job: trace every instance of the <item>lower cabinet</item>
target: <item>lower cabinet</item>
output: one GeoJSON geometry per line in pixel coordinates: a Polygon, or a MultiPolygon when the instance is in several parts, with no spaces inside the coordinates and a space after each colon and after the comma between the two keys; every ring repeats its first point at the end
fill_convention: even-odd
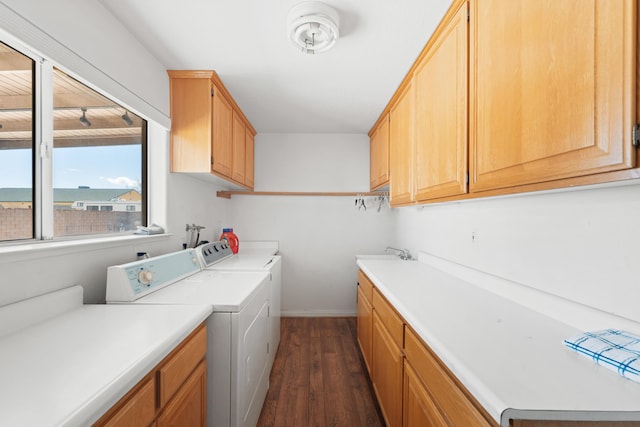
{"type": "Polygon", "coordinates": [[[476,401],[408,326],[402,317],[361,270],[358,274],[358,338],[380,408],[387,427],[445,427],[449,426],[482,427],[497,427],[497,423],[490,418],[476,401]],[[366,342],[368,335],[371,339],[370,351],[366,342]]]}
{"type": "Polygon", "coordinates": [[[203,323],[188,337],[95,423],[93,427],[143,427],[147,426],[160,427],[177,426],[204,427],[206,423],[206,327],[203,323]]]}
{"type": "MultiPolygon", "coordinates": [[[[387,427],[499,427],[497,423],[467,389],[430,348],[412,329],[361,270],[358,273],[358,337],[366,361],[370,360],[369,374],[387,427]],[[363,345],[362,336],[371,336],[371,350],[366,354],[367,345],[363,345]],[[371,311],[365,309],[370,301],[371,311]]],[[[640,427],[640,421],[574,421],[509,419],[509,426],[515,427],[640,427]]],[[[132,424],[112,424],[128,426],[132,424]]]]}
{"type": "Polygon", "coordinates": [[[157,427],[204,426],[206,423],[206,362],[202,361],[187,381],[178,391],[169,404],[158,419],[157,427]]]}
{"type": "Polygon", "coordinates": [[[391,335],[387,330],[376,310],[374,305],[373,322],[373,350],[372,383],[387,427],[391,427],[402,426],[402,388],[403,354],[402,350],[396,343],[391,335]]]}
{"type": "MultiPolygon", "coordinates": [[[[437,426],[446,424],[438,424],[445,420],[452,426],[489,427],[496,424],[489,421],[478,408],[480,407],[459,383],[455,378],[420,340],[411,329],[405,326],[405,354],[407,363],[416,369],[411,371],[416,375],[414,381],[421,381],[425,395],[437,410],[431,416],[434,424],[426,424],[437,426]]],[[[406,424],[406,426],[420,426],[425,424],[414,424],[406,424]]]]}
{"type": "Polygon", "coordinates": [[[373,309],[371,303],[366,297],[363,291],[359,287],[357,294],[358,298],[357,309],[357,334],[359,346],[369,375],[372,373],[371,367],[372,361],[372,333],[373,321],[372,323],[373,309]]]}
{"type": "Polygon", "coordinates": [[[405,359],[404,370],[403,395],[403,408],[404,426],[444,427],[448,427],[448,425],[430,396],[429,395],[426,388],[409,363],[405,359]]]}

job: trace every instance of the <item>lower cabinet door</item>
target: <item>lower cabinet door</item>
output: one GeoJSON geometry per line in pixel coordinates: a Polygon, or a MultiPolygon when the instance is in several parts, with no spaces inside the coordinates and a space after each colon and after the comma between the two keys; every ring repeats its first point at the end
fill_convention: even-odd
{"type": "Polygon", "coordinates": [[[206,424],[206,361],[202,361],[197,367],[188,379],[173,397],[157,421],[157,427],[181,427],[185,426],[194,427],[204,427],[206,424]]]}
{"type": "Polygon", "coordinates": [[[403,409],[403,427],[448,427],[448,425],[410,364],[405,359],[404,368],[403,409]]]}
{"type": "Polygon", "coordinates": [[[130,393],[121,400],[122,404],[120,406],[116,405],[113,413],[106,415],[96,423],[93,427],[129,427],[146,426],[151,424],[156,414],[156,409],[155,405],[156,395],[155,382],[153,378],[149,378],[136,390],[130,393]]]}
{"type": "Polygon", "coordinates": [[[380,317],[374,308],[373,318],[372,349],[372,353],[373,364],[372,368],[373,374],[372,383],[387,427],[398,427],[402,425],[402,397],[403,375],[403,353],[385,327],[380,317]]]}
{"type": "Polygon", "coordinates": [[[373,309],[371,303],[366,298],[360,288],[358,288],[357,321],[357,335],[358,341],[369,376],[371,376],[372,350],[372,317],[373,309]]]}

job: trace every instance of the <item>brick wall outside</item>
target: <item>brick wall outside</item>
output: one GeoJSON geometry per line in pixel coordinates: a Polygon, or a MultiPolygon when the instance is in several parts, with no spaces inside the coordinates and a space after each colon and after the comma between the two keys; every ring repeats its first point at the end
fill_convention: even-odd
{"type": "Polygon", "coordinates": [[[11,209],[0,209],[0,240],[10,240],[31,238],[32,234],[32,224],[33,220],[32,215],[32,209],[9,208],[11,209]]]}
{"type": "MultiPolygon", "coordinates": [[[[54,213],[54,236],[65,236],[87,234],[101,234],[125,231],[136,230],[136,225],[140,224],[141,212],[86,211],[62,209],[56,209],[54,213]]],[[[0,209],[0,240],[29,239],[32,235],[32,217],[33,213],[31,209],[0,209]]]]}

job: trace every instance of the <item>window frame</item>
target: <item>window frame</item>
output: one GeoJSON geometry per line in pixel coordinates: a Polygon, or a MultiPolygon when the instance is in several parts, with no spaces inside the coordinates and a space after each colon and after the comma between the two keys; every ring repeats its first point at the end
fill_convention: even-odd
{"type": "Polygon", "coordinates": [[[141,134],[141,182],[140,191],[142,196],[141,203],[141,226],[149,225],[148,160],[148,119],[129,106],[115,99],[107,93],[79,76],[62,65],[36,53],[22,42],[0,30],[0,42],[32,60],[32,139],[31,143],[32,175],[32,237],[9,240],[0,240],[0,248],[49,241],[79,241],[91,239],[120,238],[133,234],[133,231],[65,236],[54,236],[54,232],[53,163],[54,135],[54,87],[53,80],[54,68],[58,69],[87,87],[136,115],[142,119],[141,134]]]}

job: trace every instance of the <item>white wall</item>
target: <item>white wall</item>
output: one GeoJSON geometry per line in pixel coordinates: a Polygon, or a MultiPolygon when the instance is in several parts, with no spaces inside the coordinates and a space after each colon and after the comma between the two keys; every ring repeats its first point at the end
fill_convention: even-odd
{"type": "Polygon", "coordinates": [[[549,194],[537,193],[507,197],[482,199],[399,209],[397,227],[398,245],[405,246],[415,251],[421,250],[448,260],[630,319],[640,322],[637,247],[640,236],[640,229],[637,225],[640,211],[640,184],[626,186],[562,191],[549,194]]]}
{"type": "MultiPolygon", "coordinates": [[[[395,213],[386,208],[377,213],[376,207],[358,211],[354,205],[355,197],[297,196],[233,196],[229,224],[241,241],[246,240],[280,240],[280,252],[283,257],[283,284],[282,309],[285,315],[354,315],[356,311],[356,276],[355,255],[361,253],[381,253],[392,240],[395,213]]],[[[259,134],[256,139],[256,161],[255,170],[256,190],[269,191],[367,192],[369,186],[368,171],[369,141],[367,135],[333,134],[259,134]]]]}

